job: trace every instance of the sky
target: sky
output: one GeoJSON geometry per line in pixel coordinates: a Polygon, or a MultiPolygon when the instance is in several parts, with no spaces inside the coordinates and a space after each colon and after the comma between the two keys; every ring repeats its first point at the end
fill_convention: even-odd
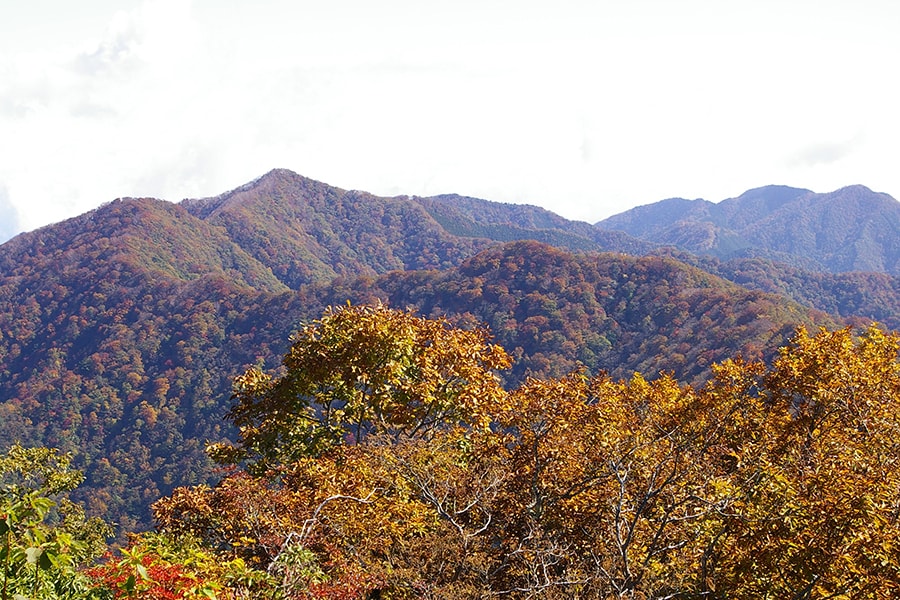
{"type": "Polygon", "coordinates": [[[826,192],[857,183],[900,198],[900,77],[900,3],[893,0],[245,0],[0,0],[0,240],[86,212],[117,197],[155,197],[172,201],[218,195],[280,167],[332,185],[384,195],[457,193],[496,201],[539,205],[571,219],[594,222],[636,206],[675,196],[719,201],[766,184],[783,184],[826,192]]]}

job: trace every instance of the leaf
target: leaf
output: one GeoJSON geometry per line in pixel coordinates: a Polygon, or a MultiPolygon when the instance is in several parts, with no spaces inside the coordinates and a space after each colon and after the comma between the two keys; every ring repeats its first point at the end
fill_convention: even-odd
{"type": "Polygon", "coordinates": [[[39,547],[30,547],[25,550],[26,559],[28,563],[33,565],[37,563],[40,557],[43,552],[43,549],[39,547]]]}

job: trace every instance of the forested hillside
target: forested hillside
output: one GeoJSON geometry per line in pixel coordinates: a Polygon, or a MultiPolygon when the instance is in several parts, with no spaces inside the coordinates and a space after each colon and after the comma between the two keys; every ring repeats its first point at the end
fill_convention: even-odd
{"type": "Polygon", "coordinates": [[[448,231],[456,235],[466,237],[484,237],[499,241],[509,241],[527,239],[535,240],[571,250],[610,250],[634,254],[643,254],[653,249],[657,245],[617,231],[610,231],[591,226],[587,223],[567,220],[547,210],[531,206],[500,203],[455,195],[444,195],[429,198],[413,197],[436,220],[448,231]]]}
{"type": "Polygon", "coordinates": [[[626,378],[636,371],[655,376],[664,369],[684,381],[705,379],[712,363],[737,354],[753,359],[771,357],[774,350],[787,341],[798,324],[836,326],[837,320],[774,295],[752,292],[669,258],[598,254],[574,254],[534,242],[515,242],[486,250],[456,268],[443,271],[397,272],[374,279],[362,279],[303,290],[306,305],[322,308],[350,299],[357,303],[381,300],[391,306],[411,306],[426,316],[450,315],[454,322],[466,325],[487,324],[500,344],[517,359],[509,376],[510,384],[522,381],[525,376],[561,376],[583,365],[593,373],[606,372],[617,378],[626,378]]]}
{"type": "Polygon", "coordinates": [[[21,235],[0,247],[0,443],[48,446],[71,452],[88,479],[73,495],[86,503],[89,513],[113,519],[125,530],[148,526],[148,504],[178,486],[209,481],[214,469],[204,451],[205,443],[233,438],[234,430],[221,418],[230,405],[232,378],[253,364],[272,369],[287,348],[291,333],[330,306],[381,300],[394,307],[414,307],[425,316],[445,315],[463,329],[485,323],[516,361],[501,375],[508,386],[518,385],[527,376],[560,376],[579,368],[626,378],[638,370],[651,380],[666,370],[679,380],[698,382],[709,376],[712,363],[738,353],[750,359],[770,357],[799,324],[840,327],[843,317],[870,316],[894,324],[893,299],[875,294],[857,301],[835,292],[829,275],[797,300],[837,305],[832,316],[764,292],[787,292],[812,280],[800,272],[760,285],[769,267],[742,270],[685,256],[695,267],[671,257],[626,255],[598,250],[642,252],[654,248],[622,233],[608,234],[531,207],[517,207],[452,196],[433,198],[383,198],[333,188],[286,171],[276,171],[220,197],[173,204],[153,199],[120,199],[78,218],[21,235]],[[743,272],[750,291],[702,270],[698,266],[740,282],[743,272]],[[864,305],[877,304],[883,318],[864,305]]]}
{"type": "Polygon", "coordinates": [[[883,273],[858,271],[838,273],[826,273],[801,269],[767,259],[757,258],[738,258],[724,261],[708,256],[701,256],[668,248],[653,252],[665,256],[670,256],[735,283],[745,288],[785,296],[803,305],[815,308],[854,322],[872,320],[879,322],[891,330],[900,330],[900,277],[883,273]]]}
{"type": "Polygon", "coordinates": [[[221,227],[232,242],[265,265],[286,285],[294,289],[302,284],[327,281],[335,277],[372,275],[394,270],[437,269],[458,265],[461,260],[494,243],[523,239],[532,239],[575,250],[645,251],[654,246],[620,233],[603,232],[585,223],[572,222],[535,207],[521,207],[459,197],[411,198],[405,196],[384,198],[357,191],[348,191],[308,179],[286,170],[274,170],[257,180],[216,198],[183,201],[182,205],[192,214],[213,226],[221,227]]]}
{"type": "Polygon", "coordinates": [[[452,266],[491,242],[485,238],[461,238],[448,233],[416,203],[404,198],[380,198],[361,192],[350,192],[307,179],[288,171],[276,170],[248,185],[217,198],[184,202],[183,206],[196,217],[222,230],[232,242],[272,270],[282,283],[293,289],[304,283],[327,281],[338,276],[371,275],[397,269],[439,268],[452,266]]]}

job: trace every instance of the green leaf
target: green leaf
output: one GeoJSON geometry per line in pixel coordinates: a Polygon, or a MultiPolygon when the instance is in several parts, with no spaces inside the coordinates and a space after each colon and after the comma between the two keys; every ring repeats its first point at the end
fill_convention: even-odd
{"type": "Polygon", "coordinates": [[[45,551],[40,554],[38,564],[39,568],[46,571],[50,569],[53,565],[53,561],[51,557],[50,553],[45,551]]]}

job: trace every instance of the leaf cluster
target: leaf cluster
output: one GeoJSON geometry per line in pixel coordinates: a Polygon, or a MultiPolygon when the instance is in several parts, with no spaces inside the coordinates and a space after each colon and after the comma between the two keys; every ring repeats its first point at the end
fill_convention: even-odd
{"type": "Polygon", "coordinates": [[[67,599],[86,598],[90,592],[90,580],[79,570],[102,553],[112,529],[98,519],[86,519],[82,507],[70,501],[67,496],[84,478],[81,473],[70,468],[71,456],[46,448],[26,448],[14,444],[0,458],[0,588],[0,598],[67,599]]]}

